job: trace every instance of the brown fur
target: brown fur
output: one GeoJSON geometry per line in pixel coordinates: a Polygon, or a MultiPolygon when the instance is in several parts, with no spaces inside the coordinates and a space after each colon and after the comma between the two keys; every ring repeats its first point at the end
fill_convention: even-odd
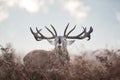
{"type": "Polygon", "coordinates": [[[39,68],[41,69],[45,69],[49,66],[46,64],[49,64],[49,55],[51,52],[50,51],[40,50],[34,50],[30,52],[24,57],[24,59],[23,60],[26,67],[29,68],[35,69],[39,68]]]}

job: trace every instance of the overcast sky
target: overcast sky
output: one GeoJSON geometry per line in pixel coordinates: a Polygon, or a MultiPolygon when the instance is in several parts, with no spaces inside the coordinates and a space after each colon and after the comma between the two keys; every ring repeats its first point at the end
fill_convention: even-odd
{"type": "Polygon", "coordinates": [[[77,27],[74,32],[70,35],[74,35],[79,33],[83,30],[81,26],[87,27],[89,29],[90,26],[92,26],[94,30],[91,36],[91,40],[87,41],[86,39],[82,40],[77,40],[74,44],[70,46],[72,52],[73,51],[87,49],[92,49],[90,50],[101,48],[120,48],[120,0],[0,0],[0,43],[1,45],[5,45],[6,43],[11,42],[15,49],[19,51],[28,52],[34,49],[42,49],[51,50],[53,47],[48,42],[43,40],[44,41],[36,42],[34,38],[29,29],[30,25],[32,27],[34,31],[36,26],[39,28],[43,28],[43,32],[46,36],[50,34],[44,29],[44,26],[51,27],[48,25],[52,24],[56,29],[59,35],[63,35],[64,30],[69,21],[70,24],[69,29],[70,29],[76,25],[77,25],[77,27]]]}

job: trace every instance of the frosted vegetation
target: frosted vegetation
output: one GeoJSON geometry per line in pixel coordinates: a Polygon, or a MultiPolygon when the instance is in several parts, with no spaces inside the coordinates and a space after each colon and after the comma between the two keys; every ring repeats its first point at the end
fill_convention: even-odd
{"type": "Polygon", "coordinates": [[[65,67],[61,65],[62,66],[56,66],[60,63],[53,64],[55,65],[53,66],[58,68],[55,70],[48,70],[47,67],[46,66],[50,65],[51,64],[52,66],[52,63],[46,63],[42,66],[45,67],[47,68],[46,69],[44,69],[38,66],[34,67],[33,65],[29,65],[29,68],[25,66],[23,62],[22,63],[22,58],[20,58],[17,54],[15,49],[9,44],[8,43],[5,47],[1,47],[0,54],[0,80],[120,80],[120,49],[110,49],[112,50],[106,49],[101,49],[90,52],[86,51],[80,53],[81,55],[74,56],[74,57],[70,62],[69,69],[65,69],[65,67]]]}

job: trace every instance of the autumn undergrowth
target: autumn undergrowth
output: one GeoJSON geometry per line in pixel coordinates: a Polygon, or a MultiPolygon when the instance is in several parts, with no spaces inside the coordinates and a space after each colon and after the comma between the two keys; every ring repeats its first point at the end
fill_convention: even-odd
{"type": "Polygon", "coordinates": [[[59,71],[59,69],[55,70],[47,71],[48,70],[43,70],[39,68],[38,67],[36,71],[33,71],[31,67],[31,69],[26,68],[26,67],[19,56],[17,56],[17,54],[14,48],[9,44],[4,47],[1,47],[0,50],[0,80],[120,80],[120,49],[101,49],[95,50],[91,52],[90,53],[86,51],[87,52],[82,52],[80,53],[81,55],[74,56],[74,58],[70,63],[69,69],[67,70],[65,70],[59,71]]]}

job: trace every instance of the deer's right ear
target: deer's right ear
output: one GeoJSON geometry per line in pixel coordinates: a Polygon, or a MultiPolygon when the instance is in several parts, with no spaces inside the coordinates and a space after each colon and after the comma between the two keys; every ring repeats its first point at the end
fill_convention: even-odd
{"type": "Polygon", "coordinates": [[[55,42],[53,40],[47,39],[48,42],[52,45],[54,45],[55,42]]]}
{"type": "Polygon", "coordinates": [[[75,41],[76,40],[71,40],[70,42],[69,40],[67,44],[69,45],[72,45],[75,41]]]}

